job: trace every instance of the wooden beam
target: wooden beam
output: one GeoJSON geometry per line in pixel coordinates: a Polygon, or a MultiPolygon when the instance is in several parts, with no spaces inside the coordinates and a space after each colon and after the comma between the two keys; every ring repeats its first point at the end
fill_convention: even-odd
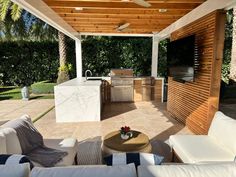
{"type": "MultiPolygon", "coordinates": [[[[68,24],[72,26],[85,25],[93,24],[96,25],[118,25],[123,21],[90,21],[89,24],[86,20],[82,20],[80,21],[76,21],[68,22],[68,24]]],[[[170,24],[161,24],[156,21],[157,22],[153,23],[146,21],[136,21],[135,23],[133,20],[131,25],[151,25],[156,26],[154,25],[158,26],[156,25],[163,26],[167,26],[170,24]]],[[[125,23],[125,21],[122,22],[125,23]]]]}
{"type": "MultiPolygon", "coordinates": [[[[60,1],[44,0],[45,3],[52,8],[74,8],[78,7],[87,8],[106,8],[119,9],[119,8],[126,9],[135,8],[146,9],[132,2],[104,2],[98,1],[100,2],[82,1],[60,1]]],[[[163,3],[154,3],[150,4],[153,6],[149,7],[149,9],[190,9],[190,10],[195,8],[201,4],[199,3],[165,3],[161,2],[163,3]]]]}
{"type": "MultiPolygon", "coordinates": [[[[103,29],[116,30],[117,26],[76,26],[72,28],[76,29],[103,29]]],[[[160,27],[156,26],[139,27],[138,27],[130,26],[126,29],[139,30],[154,30],[156,31],[161,29],[160,27]]]]}
{"type": "MultiPolygon", "coordinates": [[[[119,26],[115,23],[113,24],[107,24],[103,25],[93,24],[78,24],[70,25],[74,28],[87,27],[100,27],[115,28],[119,26]]],[[[146,25],[140,24],[132,24],[131,23],[130,28],[157,28],[162,29],[166,27],[168,25],[156,25],[150,24],[146,25]]]]}
{"type": "Polygon", "coordinates": [[[152,32],[153,31],[141,30],[130,30],[119,32],[118,32],[115,30],[98,30],[94,29],[96,30],[91,30],[79,31],[77,32],[84,33],[114,33],[119,34],[119,33],[134,34],[151,34],[152,32]]]}
{"type": "Polygon", "coordinates": [[[172,23],[176,21],[175,19],[168,19],[164,20],[160,19],[153,19],[149,20],[149,19],[144,20],[136,19],[114,18],[84,18],[70,19],[62,18],[65,20],[70,24],[78,24],[82,23],[101,22],[110,22],[120,24],[118,23],[123,23],[127,22],[132,24],[133,23],[147,23],[163,25],[163,24],[167,24],[167,25],[172,23]]]}
{"type": "Polygon", "coordinates": [[[127,37],[151,37],[154,35],[149,33],[144,34],[140,33],[134,33],[130,34],[129,32],[129,34],[120,32],[121,33],[105,33],[89,32],[81,32],[81,34],[80,32],[81,36],[112,36],[127,37]]]}
{"type": "Polygon", "coordinates": [[[148,15],[150,14],[141,15],[119,14],[120,15],[112,14],[88,14],[82,13],[84,14],[61,14],[60,16],[67,19],[85,18],[114,18],[137,19],[164,19],[162,20],[169,19],[174,19],[176,20],[183,16],[171,15],[173,16],[157,15],[148,15]]]}
{"type": "Polygon", "coordinates": [[[127,10],[117,9],[86,9],[86,8],[81,11],[79,11],[74,8],[52,8],[56,13],[61,14],[105,14],[109,15],[110,14],[114,14],[119,15],[119,14],[142,15],[163,15],[167,16],[172,15],[178,15],[182,16],[186,14],[191,11],[188,9],[184,10],[180,9],[168,9],[167,12],[162,13],[158,11],[160,10],[158,9],[131,9],[127,10]]]}
{"type": "MultiPolygon", "coordinates": [[[[207,0],[146,0],[147,2],[152,3],[198,3],[200,4],[206,1],[207,0]]],[[[119,2],[122,0],[88,0],[86,1],[95,2],[111,2],[109,3],[114,2],[119,2]]],[[[53,1],[57,2],[59,1],[70,2],[68,1],[75,2],[80,2],[85,0],[43,0],[48,2],[53,1]]]]}

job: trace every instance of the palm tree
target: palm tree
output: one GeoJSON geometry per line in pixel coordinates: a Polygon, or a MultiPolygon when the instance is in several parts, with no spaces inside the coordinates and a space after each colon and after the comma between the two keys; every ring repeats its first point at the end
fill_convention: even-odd
{"type": "MultiPolygon", "coordinates": [[[[26,11],[22,10],[17,4],[15,4],[9,0],[0,0],[0,38],[13,39],[44,40],[48,40],[50,39],[55,40],[55,34],[56,30],[48,25],[46,23],[35,17],[26,11]]],[[[59,69],[57,82],[60,83],[69,80],[69,75],[70,65],[67,64],[66,53],[66,42],[64,33],[58,31],[59,55],[60,65],[59,69]]]]}
{"type": "Polygon", "coordinates": [[[58,32],[58,37],[59,49],[60,65],[58,75],[57,83],[59,84],[64,82],[68,80],[69,80],[69,66],[67,64],[67,59],[66,46],[67,48],[66,43],[66,39],[64,33],[63,33],[59,31],[58,32]]]}
{"type": "Polygon", "coordinates": [[[230,69],[230,73],[229,77],[232,81],[236,82],[236,6],[233,10],[233,27],[232,42],[232,51],[231,58],[230,69]]]}
{"type": "Polygon", "coordinates": [[[0,17],[3,22],[10,11],[11,17],[14,21],[16,21],[20,18],[22,13],[22,9],[16,4],[13,3],[9,0],[0,0],[0,17]]]}
{"type": "Polygon", "coordinates": [[[57,40],[57,30],[56,30],[41,20],[24,10],[23,10],[17,5],[13,3],[9,0],[0,0],[0,22],[1,24],[0,33],[2,40],[34,40],[32,41],[38,40],[36,41],[43,40],[49,40],[53,41],[57,40]]]}

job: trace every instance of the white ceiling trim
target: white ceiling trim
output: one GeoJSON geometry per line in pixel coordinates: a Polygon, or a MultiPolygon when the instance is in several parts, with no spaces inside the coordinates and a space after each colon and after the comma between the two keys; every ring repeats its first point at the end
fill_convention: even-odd
{"type": "Polygon", "coordinates": [[[47,23],[58,30],[62,32],[66,35],[75,40],[79,38],[80,36],[81,35],[68,24],[45,3],[41,0],[10,0],[13,2],[17,4],[27,11],[34,15],[40,19],[47,23]]]}
{"type": "Polygon", "coordinates": [[[214,11],[219,9],[223,9],[231,7],[233,7],[234,4],[235,6],[236,0],[208,0],[202,4],[175,22],[173,23],[169,26],[158,33],[158,35],[160,39],[164,39],[170,36],[171,33],[189,24],[214,11]]]}

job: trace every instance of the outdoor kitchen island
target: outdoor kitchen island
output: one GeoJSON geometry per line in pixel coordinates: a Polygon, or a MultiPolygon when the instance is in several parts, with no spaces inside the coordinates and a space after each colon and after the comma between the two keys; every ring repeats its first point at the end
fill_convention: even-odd
{"type": "Polygon", "coordinates": [[[101,94],[101,90],[102,80],[87,80],[84,78],[76,78],[58,85],[54,87],[55,101],[56,122],[74,122],[97,121],[101,121],[101,109],[102,105],[101,94]]]}

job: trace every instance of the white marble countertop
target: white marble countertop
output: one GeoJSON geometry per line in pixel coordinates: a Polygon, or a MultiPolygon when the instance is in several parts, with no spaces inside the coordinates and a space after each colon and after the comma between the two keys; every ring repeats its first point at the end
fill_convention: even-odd
{"type": "MultiPolygon", "coordinates": [[[[86,81],[85,77],[81,78],[76,78],[63,83],[58,85],[59,86],[100,86],[102,84],[101,80],[88,80],[86,81]]],[[[89,77],[87,78],[99,79],[106,80],[110,80],[110,77],[89,77]]],[[[144,77],[133,77],[134,80],[141,80],[142,78],[146,78],[144,77]]],[[[165,78],[155,78],[155,80],[162,80],[165,78]]]]}
{"type": "Polygon", "coordinates": [[[99,86],[103,83],[102,82],[101,80],[89,80],[85,81],[87,80],[83,77],[84,78],[76,78],[63,83],[56,86],[99,86]]]}

